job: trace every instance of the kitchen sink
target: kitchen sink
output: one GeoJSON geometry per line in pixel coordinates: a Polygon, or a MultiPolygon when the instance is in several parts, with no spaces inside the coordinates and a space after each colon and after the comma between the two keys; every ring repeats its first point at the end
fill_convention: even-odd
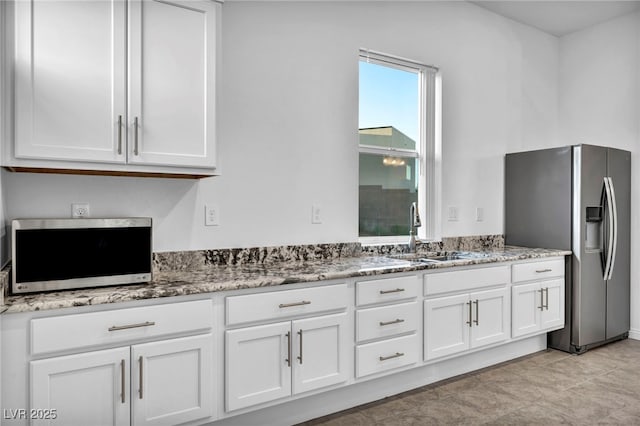
{"type": "Polygon", "coordinates": [[[391,258],[427,263],[435,263],[459,260],[477,259],[489,257],[489,253],[478,252],[451,251],[453,252],[441,252],[430,254],[426,254],[412,253],[387,256],[391,258]]]}
{"type": "Polygon", "coordinates": [[[466,259],[467,259],[471,258],[463,255],[455,254],[448,254],[448,255],[426,256],[423,258],[416,259],[422,261],[435,261],[439,262],[466,259]]]}

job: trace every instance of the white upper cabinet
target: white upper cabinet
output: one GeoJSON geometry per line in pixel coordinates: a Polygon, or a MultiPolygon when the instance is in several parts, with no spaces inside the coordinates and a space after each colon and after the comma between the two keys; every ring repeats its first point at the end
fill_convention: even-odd
{"type": "Polygon", "coordinates": [[[215,167],[215,26],[215,3],[210,0],[197,1],[189,0],[149,1],[129,0],[129,77],[128,158],[131,163],[183,166],[215,167]]]}
{"type": "Polygon", "coordinates": [[[11,166],[145,172],[184,173],[213,172],[216,166],[216,57],[218,4],[210,0],[111,0],[83,1],[35,0],[16,2],[15,103],[15,143],[11,166]]]}
{"type": "Polygon", "coordinates": [[[39,1],[16,1],[16,52],[15,75],[16,90],[15,101],[16,125],[15,157],[48,160],[76,160],[98,162],[125,162],[127,153],[118,148],[119,135],[125,137],[118,128],[118,118],[126,119],[126,3],[119,1],[39,1]]]}

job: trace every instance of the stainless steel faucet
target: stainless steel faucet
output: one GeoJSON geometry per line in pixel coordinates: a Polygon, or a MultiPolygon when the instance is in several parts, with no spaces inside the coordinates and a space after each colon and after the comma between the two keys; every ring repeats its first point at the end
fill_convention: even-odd
{"type": "Polygon", "coordinates": [[[419,227],[421,226],[421,222],[417,204],[416,202],[413,202],[410,207],[410,228],[409,251],[411,252],[415,252],[416,246],[415,232],[415,228],[419,227]]]}

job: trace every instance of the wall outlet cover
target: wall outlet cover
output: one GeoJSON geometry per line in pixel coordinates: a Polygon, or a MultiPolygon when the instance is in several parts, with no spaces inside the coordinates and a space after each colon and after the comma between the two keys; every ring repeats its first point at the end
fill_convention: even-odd
{"type": "Polygon", "coordinates": [[[90,216],[90,207],[89,203],[72,203],[71,206],[71,214],[72,218],[85,218],[90,216]]]}
{"type": "Polygon", "coordinates": [[[220,218],[219,216],[220,212],[218,207],[214,205],[205,205],[205,226],[220,226],[220,218]]]}

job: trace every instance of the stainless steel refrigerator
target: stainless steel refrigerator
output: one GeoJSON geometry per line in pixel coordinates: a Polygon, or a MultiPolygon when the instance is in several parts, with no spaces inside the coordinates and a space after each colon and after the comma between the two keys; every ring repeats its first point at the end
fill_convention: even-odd
{"type": "Polygon", "coordinates": [[[575,146],[507,154],[505,168],[505,243],[509,245],[573,250],[566,262],[565,302],[565,328],[548,334],[548,346],[572,353],[581,353],[595,346],[628,337],[630,322],[630,218],[631,152],[611,148],[587,145],[575,146]]]}

